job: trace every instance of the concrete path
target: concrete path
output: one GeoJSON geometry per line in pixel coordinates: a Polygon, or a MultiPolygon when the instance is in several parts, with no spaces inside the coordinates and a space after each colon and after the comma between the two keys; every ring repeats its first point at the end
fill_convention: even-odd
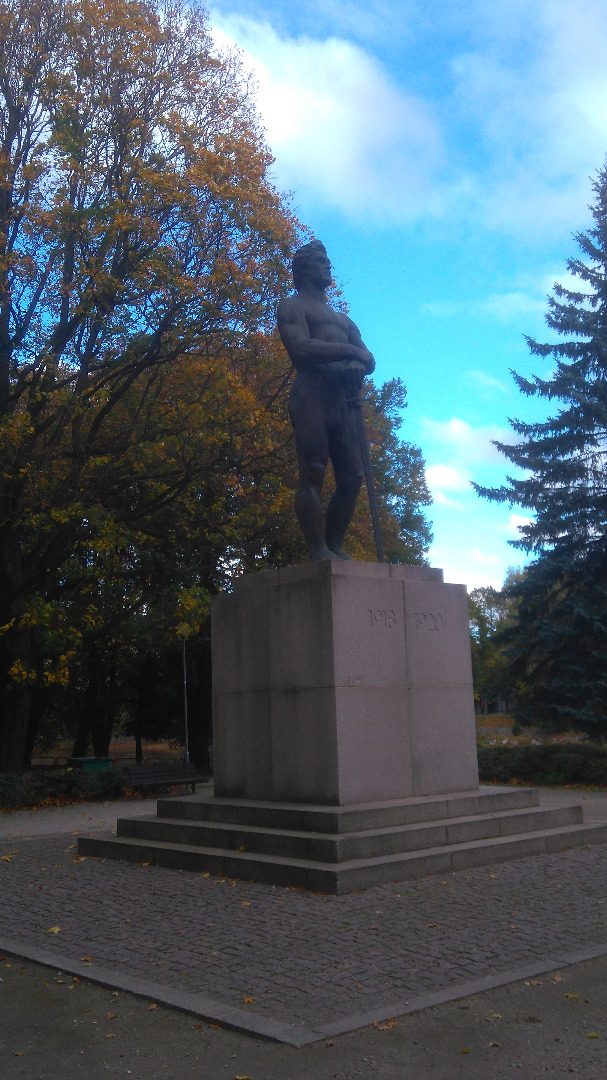
{"type": "MultiPolygon", "coordinates": [[[[364,893],[336,897],[199,874],[77,856],[76,835],[106,829],[117,817],[155,811],[155,799],[0,815],[0,950],[124,991],[132,991],[222,1025],[301,1046],[523,979],[538,978],[552,971],[607,954],[607,845],[591,846],[448,875],[376,887],[364,893]]],[[[587,819],[607,819],[607,792],[548,792],[546,803],[583,798],[587,819]]]]}
{"type": "Polygon", "coordinates": [[[157,798],[85,803],[32,810],[6,812],[0,811],[0,841],[62,834],[91,835],[97,832],[115,829],[117,817],[138,817],[156,813],[157,798]]]}

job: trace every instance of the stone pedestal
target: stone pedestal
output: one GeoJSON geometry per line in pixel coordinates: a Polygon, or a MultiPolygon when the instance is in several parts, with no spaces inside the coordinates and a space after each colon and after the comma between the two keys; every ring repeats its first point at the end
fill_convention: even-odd
{"type": "Polygon", "coordinates": [[[581,844],[606,842],[607,824],[584,824],[581,805],[541,808],[537,790],[478,786],[466,591],[462,585],[444,585],[440,569],[329,561],[247,577],[213,601],[214,749],[214,791],[160,800],[156,817],[118,821],[118,834],[79,839],[79,853],[120,859],[339,894],[430,873],[446,873],[518,857],[561,850],[581,844]]]}
{"type": "Polygon", "coordinates": [[[252,576],[236,581],[233,592],[215,597],[212,610],[215,796],[340,806],[475,790],[478,785],[466,587],[443,583],[442,571],[433,568],[339,561],[325,561],[252,576]]]}

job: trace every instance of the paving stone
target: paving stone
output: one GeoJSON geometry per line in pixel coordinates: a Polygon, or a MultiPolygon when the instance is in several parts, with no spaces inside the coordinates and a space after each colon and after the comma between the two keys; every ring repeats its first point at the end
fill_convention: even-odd
{"type": "Polygon", "coordinates": [[[593,947],[607,947],[607,911],[601,903],[607,895],[607,845],[588,846],[419,880],[377,886],[366,892],[338,897],[178,871],[91,859],[72,863],[64,836],[19,841],[9,846],[19,851],[0,865],[0,937],[38,946],[59,959],[92,956],[92,969],[83,964],[83,974],[92,974],[95,965],[127,971],[134,977],[187,989],[227,1005],[243,1007],[243,997],[255,998],[246,1008],[253,1014],[314,1027],[415,995],[430,993],[593,947]],[[60,934],[47,933],[50,926],[60,926],[60,934]]]}

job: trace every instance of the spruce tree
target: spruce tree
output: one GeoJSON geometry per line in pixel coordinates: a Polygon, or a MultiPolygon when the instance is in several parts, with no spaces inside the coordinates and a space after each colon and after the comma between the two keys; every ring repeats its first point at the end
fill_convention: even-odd
{"type": "Polygon", "coordinates": [[[569,271],[579,282],[579,291],[555,283],[545,320],[559,339],[546,345],[527,338],[532,355],[554,359],[554,371],[550,378],[513,376],[523,394],[559,403],[558,411],[541,423],[511,422],[520,440],[514,445],[496,444],[505,456],[528,475],[507,478],[507,484],[497,489],[476,487],[481,496],[523,507],[534,515],[513,545],[535,556],[520,581],[512,587],[512,595],[519,599],[518,622],[508,633],[511,666],[518,688],[518,719],[525,724],[538,723],[552,730],[578,729],[600,736],[607,733],[607,163],[594,180],[593,228],[575,235],[582,256],[567,261],[569,271]]]}

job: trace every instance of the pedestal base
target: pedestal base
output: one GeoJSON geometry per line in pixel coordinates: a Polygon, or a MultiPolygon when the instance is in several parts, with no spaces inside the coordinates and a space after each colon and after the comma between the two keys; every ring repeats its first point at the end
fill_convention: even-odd
{"type": "Polygon", "coordinates": [[[118,835],[79,838],[78,850],[81,854],[128,860],[195,872],[204,872],[340,895],[390,881],[416,878],[431,873],[447,874],[458,870],[607,840],[607,823],[584,824],[581,803],[542,809],[538,790],[489,787],[455,795],[425,797],[345,807],[334,807],[220,798],[199,794],[159,800],[157,817],[118,819],[118,835]]]}
{"type": "Polygon", "coordinates": [[[442,571],[426,567],[336,561],[325,561],[252,576],[236,581],[233,593],[220,595],[213,600],[214,778],[216,795],[250,799],[341,805],[474,790],[478,782],[466,587],[442,583],[442,571]]]}

